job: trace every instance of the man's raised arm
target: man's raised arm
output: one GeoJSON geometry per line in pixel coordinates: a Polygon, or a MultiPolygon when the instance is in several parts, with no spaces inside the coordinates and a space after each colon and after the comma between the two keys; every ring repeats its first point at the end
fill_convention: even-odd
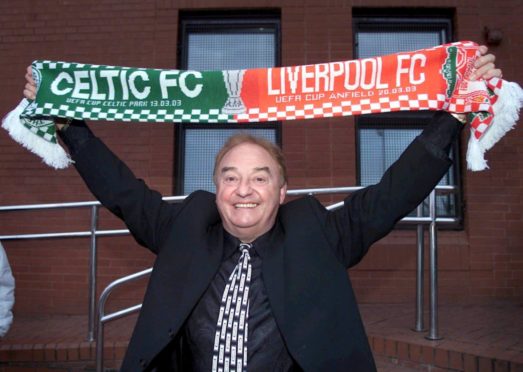
{"type": "MultiPolygon", "coordinates": [[[[157,253],[168,231],[167,227],[176,216],[182,206],[169,204],[162,200],[162,195],[156,191],[152,190],[141,180],[135,177],[133,173],[101,140],[97,138],[83,121],[75,120],[70,122],[60,121],[55,122],[60,137],[68,148],[76,168],[90,190],[101,203],[113,213],[124,221],[137,241],[151,250],[157,253]]],[[[26,84],[24,91],[24,96],[33,101],[36,97],[36,85],[32,77],[31,67],[27,67],[26,84]]]]}

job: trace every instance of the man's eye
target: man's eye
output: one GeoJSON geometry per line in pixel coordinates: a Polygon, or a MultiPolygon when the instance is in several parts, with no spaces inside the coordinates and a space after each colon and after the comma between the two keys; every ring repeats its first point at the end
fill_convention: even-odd
{"type": "Polygon", "coordinates": [[[228,183],[235,183],[237,181],[237,177],[233,176],[226,176],[224,179],[225,182],[228,183]]]}
{"type": "Polygon", "coordinates": [[[255,177],[254,181],[258,184],[263,184],[267,182],[267,178],[265,177],[255,177]]]}

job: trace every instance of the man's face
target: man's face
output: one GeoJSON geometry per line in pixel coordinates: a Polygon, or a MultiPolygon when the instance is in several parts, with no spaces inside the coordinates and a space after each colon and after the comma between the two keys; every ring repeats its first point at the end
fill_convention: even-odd
{"type": "Polygon", "coordinates": [[[234,147],[226,153],[218,165],[215,177],[217,192],[216,200],[225,230],[245,242],[250,242],[268,231],[274,224],[279,206],[284,200],[286,192],[286,184],[282,184],[282,180],[277,162],[273,159],[267,151],[260,146],[250,143],[244,143],[234,147]]]}

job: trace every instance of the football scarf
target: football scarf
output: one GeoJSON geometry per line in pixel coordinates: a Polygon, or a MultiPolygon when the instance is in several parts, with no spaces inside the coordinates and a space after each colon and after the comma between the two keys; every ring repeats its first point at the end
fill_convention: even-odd
{"type": "Polygon", "coordinates": [[[53,118],[135,122],[243,123],[308,119],[402,111],[437,110],[468,114],[471,132],[467,155],[468,169],[481,170],[487,167],[484,155],[518,120],[519,109],[523,103],[523,91],[518,84],[495,78],[485,81],[472,81],[467,78],[473,71],[473,63],[479,56],[478,45],[471,42],[459,42],[421,50],[371,58],[288,67],[219,71],[192,71],[134,68],[47,61],[34,61],[32,68],[38,91],[35,101],[24,100],[3,119],[2,125],[15,140],[43,158],[45,163],[55,168],[66,168],[72,161],[58,143],[53,118]]]}

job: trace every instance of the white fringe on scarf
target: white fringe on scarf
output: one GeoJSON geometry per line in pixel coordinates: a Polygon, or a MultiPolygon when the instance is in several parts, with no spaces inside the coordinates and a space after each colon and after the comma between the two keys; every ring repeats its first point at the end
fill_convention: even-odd
{"type": "Polygon", "coordinates": [[[20,115],[31,102],[24,98],[15,109],[8,113],[2,120],[2,127],[7,130],[11,137],[17,142],[32,152],[41,157],[44,163],[56,169],[63,169],[68,167],[73,162],[70,157],[58,143],[52,143],[33,133],[27,127],[23,125],[20,119],[20,115]]]}
{"type": "Polygon", "coordinates": [[[468,170],[476,171],[480,171],[488,168],[487,162],[484,157],[485,152],[493,147],[509,130],[513,129],[519,118],[519,110],[523,105],[523,91],[519,85],[513,82],[503,81],[502,87],[498,94],[498,100],[493,104],[494,117],[491,124],[478,141],[471,132],[466,157],[468,170]]]}

